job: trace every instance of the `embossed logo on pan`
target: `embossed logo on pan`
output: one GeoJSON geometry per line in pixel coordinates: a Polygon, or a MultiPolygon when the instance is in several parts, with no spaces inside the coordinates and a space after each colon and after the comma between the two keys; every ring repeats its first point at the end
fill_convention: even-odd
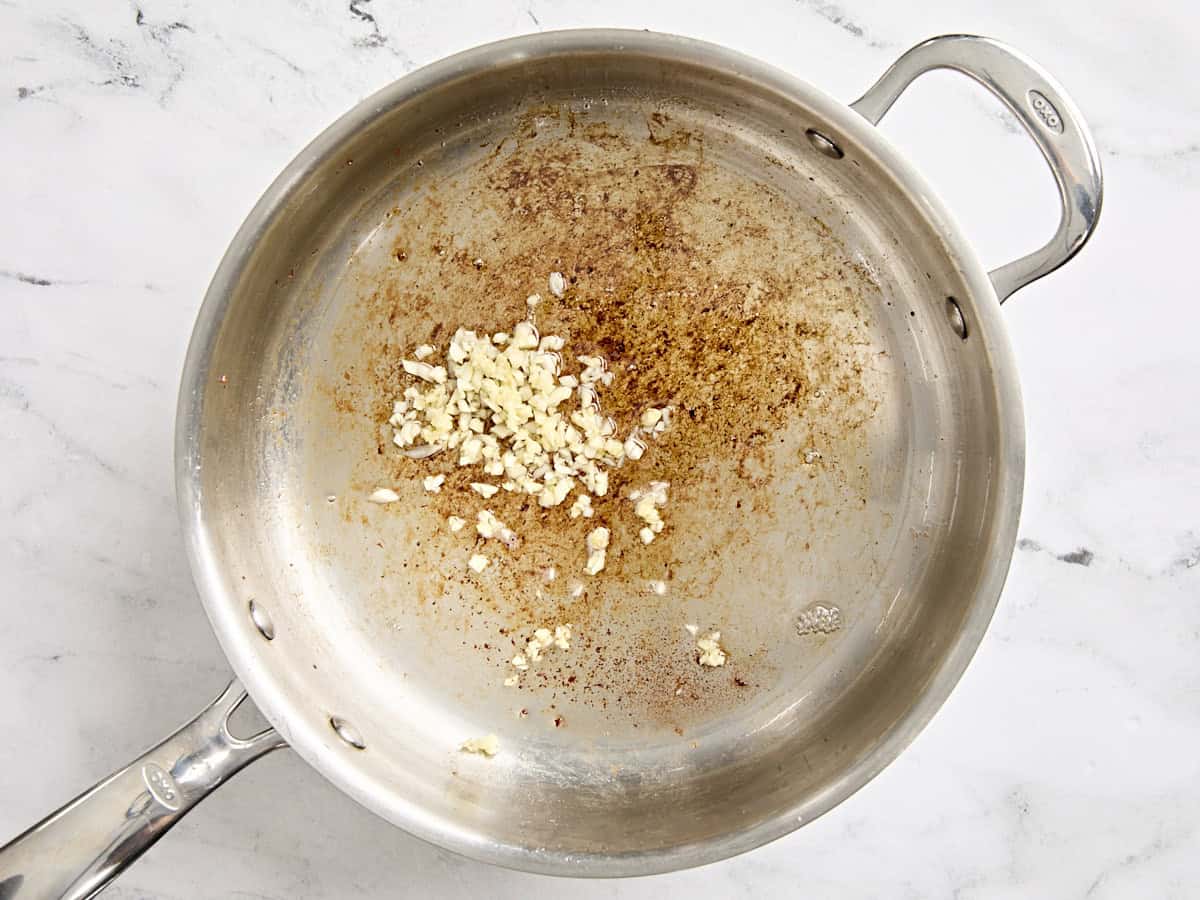
{"type": "Polygon", "coordinates": [[[1028,95],[1031,106],[1041,121],[1051,130],[1061,135],[1064,129],[1062,119],[1057,110],[1045,96],[1036,90],[1029,90],[1028,95]]]}
{"type": "Polygon", "coordinates": [[[178,810],[181,804],[179,788],[172,776],[166,771],[155,763],[148,763],[143,767],[142,772],[143,779],[152,796],[163,806],[170,810],[178,810]]]}

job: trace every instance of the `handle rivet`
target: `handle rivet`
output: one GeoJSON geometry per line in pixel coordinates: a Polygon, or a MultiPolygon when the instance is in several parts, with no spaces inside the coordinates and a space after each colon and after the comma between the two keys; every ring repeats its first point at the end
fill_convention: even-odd
{"type": "Polygon", "coordinates": [[[366,748],[365,741],[357,730],[345,720],[337,716],[330,716],[329,723],[337,735],[346,743],[352,747],[361,750],[366,748]]]}
{"type": "Polygon", "coordinates": [[[248,601],[248,609],[251,620],[259,632],[265,639],[269,641],[273,640],[275,633],[273,623],[269,615],[263,607],[258,604],[253,600],[248,601]]]}
{"type": "Polygon", "coordinates": [[[947,297],[945,307],[947,318],[953,331],[957,335],[964,341],[968,338],[968,327],[964,316],[958,303],[954,297],[947,297]]]}
{"type": "Polygon", "coordinates": [[[841,148],[831,138],[811,128],[806,130],[806,135],[811,145],[817,150],[824,155],[835,160],[843,158],[844,154],[841,148]]]}

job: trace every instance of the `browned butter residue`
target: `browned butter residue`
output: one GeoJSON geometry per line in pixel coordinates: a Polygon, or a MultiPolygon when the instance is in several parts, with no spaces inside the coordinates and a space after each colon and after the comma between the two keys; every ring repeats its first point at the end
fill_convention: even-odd
{"type": "MultiPolygon", "coordinates": [[[[705,135],[679,128],[666,113],[652,112],[641,135],[597,120],[581,124],[543,108],[531,113],[465,173],[399,200],[385,226],[386,244],[356,272],[361,299],[342,316],[334,352],[347,363],[328,394],[346,428],[364,431],[364,454],[354,478],[359,492],[441,471],[447,478],[441,493],[422,496],[404,547],[391,550],[387,570],[420,586],[403,601],[453,619],[499,683],[507,660],[535,625],[571,622],[575,646],[530,671],[517,691],[542,690],[547,701],[567,699],[605,711],[685,726],[687,718],[740,702],[779,664],[764,651],[765,605],[782,603],[789,571],[808,546],[795,524],[812,521],[833,498],[865,499],[860,436],[878,401],[867,374],[869,297],[878,289],[823,226],[774,190],[725,166],[705,135]],[[390,404],[410,382],[399,362],[420,341],[444,348],[456,328],[505,331],[526,314],[525,297],[536,292],[538,329],[567,338],[566,371],[576,371],[575,354],[601,354],[618,375],[601,400],[624,436],[647,405],[675,407],[671,428],[637,461],[612,470],[608,497],[594,498],[595,518],[571,520],[566,508],[540,509],[534,498],[502,491],[487,502],[468,490],[469,481],[494,481],[446,453],[424,461],[406,460],[390,443],[390,404]],[[665,533],[643,547],[628,492],[652,480],[670,482],[665,533]],[[523,545],[516,552],[475,541],[472,526],[452,536],[443,523],[452,513],[470,521],[485,506],[519,533],[523,545]],[[722,669],[700,670],[684,622],[723,630],[730,660],[722,669]],[[600,523],[613,529],[606,571],[593,579],[582,574],[585,534],[600,523]],[[481,578],[465,570],[466,556],[478,550],[495,563],[481,578]],[[554,269],[566,275],[567,292],[557,300],[546,286],[554,269]],[[803,465],[803,451],[820,445],[821,466],[803,465]],[[654,578],[669,583],[665,597],[646,590],[654,578]]],[[[348,520],[363,514],[361,506],[346,504],[348,520]]]]}

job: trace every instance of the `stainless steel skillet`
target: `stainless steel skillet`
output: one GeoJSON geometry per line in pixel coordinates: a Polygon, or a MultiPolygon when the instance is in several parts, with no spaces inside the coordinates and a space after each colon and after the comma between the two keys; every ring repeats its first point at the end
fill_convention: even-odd
{"type": "Polygon", "coordinates": [[[1001,590],[1016,536],[1025,447],[1018,382],[999,307],[1011,293],[1071,258],[1093,230],[1102,201],[1099,161],[1081,116],[1053,80],[1019,53],[984,38],[948,35],[914,47],[850,108],[774,69],[713,45],[638,31],[574,31],[518,38],[463,53],[412,74],[363,102],[314,141],[271,186],[235,238],[206,295],[184,368],[177,427],[177,483],[182,520],[199,592],[235,672],[274,728],[246,740],[230,736],[227,717],[244,696],[235,682],[192,723],[0,850],[0,897],[90,896],[212,789],[261,754],[288,744],[353,798],[413,834],[474,858],[532,871],[593,877],[661,872],[725,858],[791,831],[848,797],[898,754],[946,698],[982,637],[1001,590]],[[642,465],[613,473],[618,487],[661,474],[673,482],[669,532],[648,549],[621,535],[619,505],[605,509],[616,536],[604,579],[537,581],[549,566],[577,572],[578,534],[508,512],[535,539],[482,580],[464,570],[469,544],[444,532],[445,502],[423,495],[414,476],[432,466],[390,453],[385,417],[402,384],[397,360],[410,347],[463,326],[496,330],[515,322],[552,269],[569,275],[570,287],[538,323],[618,365],[617,396],[677,405],[678,424],[642,465]],[[1063,199],[1060,229],[1043,249],[987,274],[930,189],[873,126],[913,78],[933,68],[955,68],[986,86],[1017,116],[1047,158],[1063,199]],[[575,645],[518,689],[503,687],[504,662],[532,626],[569,620],[575,645]],[[730,663],[712,671],[697,667],[687,624],[722,631],[730,663]],[[490,761],[457,752],[465,737],[498,733],[503,751],[490,761]],[[384,509],[364,499],[379,484],[396,485],[403,499],[384,509]]]}

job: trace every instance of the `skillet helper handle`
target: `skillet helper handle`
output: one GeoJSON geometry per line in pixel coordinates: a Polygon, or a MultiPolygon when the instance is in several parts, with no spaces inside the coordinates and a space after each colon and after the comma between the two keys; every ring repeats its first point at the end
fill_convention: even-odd
{"type": "Polygon", "coordinates": [[[235,680],[198,716],[128,766],[116,772],[0,849],[0,900],[43,900],[93,897],[146,850],[199,801],[249,763],[285,743],[272,728],[245,740],[233,737],[228,730],[229,718],[247,695],[235,680]]]}
{"type": "Polygon", "coordinates": [[[850,106],[875,125],[916,77],[933,69],[951,69],[969,76],[995,95],[1017,118],[1036,143],[1056,180],[1061,202],[1061,221],[1053,238],[1040,249],[988,273],[1001,303],[1022,287],[1063,265],[1080,250],[1095,228],[1102,205],[1102,176],[1100,160],[1091,134],[1077,107],[1053,78],[1029,58],[1006,45],[987,38],[965,35],[949,35],[932,38],[905,52],[862,97],[850,106]]]}

